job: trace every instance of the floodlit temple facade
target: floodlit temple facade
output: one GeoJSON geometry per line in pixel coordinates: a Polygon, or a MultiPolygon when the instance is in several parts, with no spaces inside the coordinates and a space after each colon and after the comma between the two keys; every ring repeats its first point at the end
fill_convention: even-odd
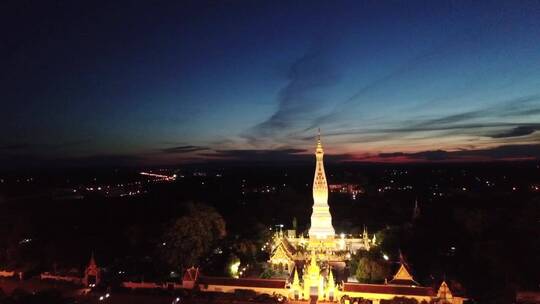
{"type": "Polygon", "coordinates": [[[279,231],[274,236],[269,263],[274,270],[284,271],[290,274],[296,266],[301,265],[310,259],[312,250],[317,254],[318,259],[334,267],[341,268],[345,266],[345,262],[349,259],[351,254],[359,250],[369,250],[371,246],[376,246],[376,239],[374,234],[370,239],[366,227],[360,236],[354,237],[344,234],[336,235],[335,230],[332,224],[332,219],[328,202],[328,183],[326,177],[323,158],[324,152],[319,132],[317,140],[315,154],[316,162],[313,186],[313,203],[312,212],[310,220],[311,225],[307,236],[300,234],[295,230],[279,231]]]}
{"type": "Polygon", "coordinates": [[[234,293],[247,291],[276,296],[280,299],[288,299],[296,302],[303,301],[311,303],[318,301],[352,304],[419,303],[462,304],[465,298],[453,294],[444,280],[437,288],[422,286],[414,280],[406,266],[402,263],[393,278],[383,284],[370,284],[339,282],[335,280],[334,271],[341,271],[353,252],[360,250],[368,250],[377,245],[375,236],[370,238],[365,228],[361,236],[355,238],[344,234],[336,235],[328,203],[328,189],[323,160],[324,153],[319,133],[315,154],[316,164],[313,188],[313,207],[308,235],[299,234],[294,230],[278,231],[274,237],[268,266],[287,274],[284,278],[274,279],[206,277],[195,268],[188,269],[184,275],[182,285],[187,289],[197,289],[203,292],[211,292],[234,293]]]}
{"type": "Polygon", "coordinates": [[[438,288],[420,286],[413,278],[405,266],[401,265],[397,272],[390,281],[383,284],[371,284],[335,282],[333,274],[331,270],[324,272],[319,265],[314,253],[301,280],[296,268],[292,279],[229,278],[219,277],[208,277],[201,274],[197,268],[189,268],[184,275],[182,285],[186,289],[194,289],[204,292],[239,293],[244,294],[248,291],[258,294],[265,294],[274,296],[280,299],[288,299],[296,303],[303,302],[307,303],[324,302],[338,302],[342,304],[383,304],[387,303],[454,304],[462,304],[466,298],[453,294],[445,281],[442,281],[438,288]]]}

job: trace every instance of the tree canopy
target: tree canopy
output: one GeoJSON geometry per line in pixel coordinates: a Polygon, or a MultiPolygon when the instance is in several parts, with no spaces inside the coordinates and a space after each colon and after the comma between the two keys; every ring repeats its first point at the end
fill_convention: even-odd
{"type": "Polygon", "coordinates": [[[378,250],[373,250],[369,252],[359,252],[352,257],[350,263],[351,271],[355,274],[356,278],[359,282],[372,283],[379,283],[381,282],[390,275],[390,267],[386,261],[381,258],[382,254],[378,250]]]}
{"type": "Polygon", "coordinates": [[[200,259],[210,251],[215,243],[226,235],[226,227],[225,222],[221,215],[212,207],[202,204],[189,204],[185,215],[174,220],[172,224],[168,226],[164,234],[163,242],[161,245],[164,259],[167,264],[172,267],[178,269],[200,264],[200,259]]]}

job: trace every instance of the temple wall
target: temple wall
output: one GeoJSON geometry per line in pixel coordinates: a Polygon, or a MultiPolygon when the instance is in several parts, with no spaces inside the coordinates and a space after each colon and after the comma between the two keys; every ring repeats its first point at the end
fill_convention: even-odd
{"type": "Polygon", "coordinates": [[[373,293],[351,292],[342,292],[344,291],[340,292],[340,297],[347,296],[351,298],[363,298],[371,300],[389,300],[394,298],[395,297],[400,297],[413,298],[420,302],[424,300],[429,303],[431,301],[432,297],[428,296],[416,296],[410,295],[388,294],[373,293]]]}
{"type": "Polygon", "coordinates": [[[182,284],[171,282],[159,284],[154,282],[131,282],[127,281],[129,282],[122,282],[121,285],[122,287],[132,289],[181,289],[185,287],[182,284]]]}
{"type": "Polygon", "coordinates": [[[269,288],[251,287],[241,286],[219,285],[214,285],[208,284],[210,285],[199,284],[199,289],[202,291],[214,292],[233,293],[237,290],[251,290],[259,294],[267,294],[271,295],[275,293],[275,294],[279,294],[285,297],[289,296],[290,290],[286,288],[269,288]]]}
{"type": "Polygon", "coordinates": [[[42,273],[41,275],[40,273],[40,279],[43,280],[48,280],[61,281],[68,282],[76,284],[82,284],[82,279],[78,277],[54,275],[46,273],[42,273]]]}
{"type": "Polygon", "coordinates": [[[132,289],[155,289],[163,287],[161,286],[163,285],[159,285],[153,282],[122,282],[121,285],[122,287],[132,289]]]}

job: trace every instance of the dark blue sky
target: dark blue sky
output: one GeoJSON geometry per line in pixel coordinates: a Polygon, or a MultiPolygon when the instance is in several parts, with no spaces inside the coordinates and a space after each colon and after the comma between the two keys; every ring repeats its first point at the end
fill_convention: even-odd
{"type": "Polygon", "coordinates": [[[2,45],[0,51],[1,68],[2,131],[0,135],[0,160],[4,163],[82,161],[101,162],[168,163],[211,158],[262,158],[279,154],[286,159],[313,147],[317,127],[321,127],[326,150],[345,159],[400,161],[539,158],[540,128],[540,1],[223,1],[136,1],[132,2],[18,1],[13,4],[1,4],[2,45]]]}

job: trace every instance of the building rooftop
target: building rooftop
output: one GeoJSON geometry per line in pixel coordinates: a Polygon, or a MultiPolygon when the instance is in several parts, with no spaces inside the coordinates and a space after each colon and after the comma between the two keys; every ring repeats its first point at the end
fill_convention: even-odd
{"type": "Polygon", "coordinates": [[[222,277],[209,277],[201,276],[199,279],[198,284],[209,285],[235,286],[244,287],[274,288],[279,289],[284,289],[286,286],[286,280],[282,279],[266,279],[246,278],[242,278],[238,279],[222,277]]]}
{"type": "Polygon", "coordinates": [[[422,296],[432,296],[435,294],[432,288],[428,287],[406,286],[400,285],[396,285],[388,284],[388,285],[352,283],[344,283],[343,287],[343,291],[348,292],[370,293],[389,294],[401,295],[422,296]]]}

